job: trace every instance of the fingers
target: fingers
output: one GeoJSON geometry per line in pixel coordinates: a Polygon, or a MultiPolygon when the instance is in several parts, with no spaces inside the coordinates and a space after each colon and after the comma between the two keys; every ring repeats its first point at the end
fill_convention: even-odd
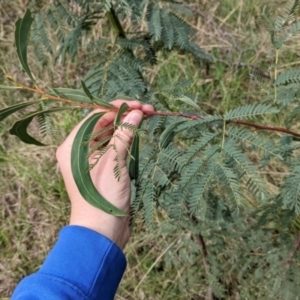
{"type": "MultiPolygon", "coordinates": [[[[129,101],[119,100],[120,99],[111,102],[116,108],[118,108],[123,104],[121,103],[125,103],[133,110],[140,110],[144,112],[154,111],[154,107],[151,105],[147,104],[143,104],[138,101],[129,101]]],[[[117,112],[107,112],[98,122],[95,127],[93,132],[95,133],[100,131],[104,128],[112,125],[116,116],[117,112]]],[[[103,133],[99,136],[93,141],[91,142],[91,146],[95,145],[95,142],[99,141],[104,138],[113,134],[113,128],[110,129],[103,133]]],[[[126,122],[123,120],[130,111],[125,113],[123,117],[121,118],[122,122],[126,122]]]]}
{"type": "MultiPolygon", "coordinates": [[[[117,152],[113,151],[109,151],[107,154],[108,157],[106,158],[112,160],[114,159],[116,155],[118,155],[119,163],[121,167],[124,165],[128,154],[128,150],[130,147],[134,136],[134,132],[123,127],[119,127],[114,133],[112,140],[111,138],[110,144],[114,145],[117,152]]],[[[137,127],[141,121],[143,117],[143,112],[140,110],[133,110],[124,118],[123,123],[127,123],[133,125],[137,127]]]]}
{"type": "Polygon", "coordinates": [[[140,109],[144,112],[153,112],[154,111],[154,107],[151,105],[147,104],[143,104],[142,107],[142,109],[140,109]]]}
{"type": "MultiPolygon", "coordinates": [[[[155,111],[152,105],[147,104],[143,104],[138,101],[132,101],[116,100],[111,102],[111,104],[118,108],[123,104],[121,103],[126,103],[132,110],[151,111],[155,111]]],[[[94,133],[101,130],[106,127],[112,124],[116,116],[117,112],[110,112],[112,111],[108,112],[99,120],[94,129],[94,133]]],[[[99,140],[104,137],[112,134],[113,132],[114,131],[110,130],[99,137],[97,140],[99,140]]],[[[122,117],[122,122],[124,122],[123,118],[122,117]]]]}
{"type": "MultiPolygon", "coordinates": [[[[123,104],[121,103],[125,103],[133,110],[137,109],[142,110],[148,111],[150,110],[154,110],[152,106],[150,105],[144,105],[138,101],[137,101],[116,100],[111,102],[111,104],[118,108],[123,104]]],[[[98,130],[103,128],[113,122],[116,114],[116,112],[109,111],[102,117],[96,125],[95,129],[98,130]]],[[[66,142],[70,142],[72,143],[75,137],[77,132],[84,122],[91,116],[96,113],[98,113],[105,110],[100,109],[96,109],[89,114],[74,128],[65,141],[66,142]]]]}
{"type": "MultiPolygon", "coordinates": [[[[99,132],[106,127],[108,127],[113,124],[113,122],[116,116],[116,112],[107,112],[106,114],[102,116],[95,126],[93,132],[93,134],[99,132]]],[[[104,138],[105,137],[113,134],[113,128],[110,130],[108,130],[100,135],[95,140],[91,142],[91,146],[93,146],[95,142],[104,138]]]]}
{"type": "Polygon", "coordinates": [[[142,104],[141,102],[137,101],[129,101],[118,99],[119,100],[115,100],[111,102],[110,103],[117,108],[118,108],[124,103],[126,103],[132,110],[137,109],[141,109],[143,105],[142,104]]]}
{"type": "MultiPolygon", "coordinates": [[[[123,122],[129,123],[128,121],[130,118],[130,124],[134,125],[138,125],[141,121],[143,116],[143,112],[150,111],[154,111],[153,106],[148,104],[143,104],[138,101],[127,101],[119,99],[111,102],[111,104],[118,108],[124,103],[128,105],[132,111],[124,118],[123,122]],[[133,114],[131,113],[136,112],[133,114]]],[[[58,162],[62,160],[69,161],[69,158],[71,151],[72,144],[77,133],[79,129],[85,121],[94,114],[105,110],[100,109],[96,109],[87,116],[74,128],[61,146],[57,150],[56,154],[58,162]]],[[[126,146],[125,148],[120,145],[120,151],[125,159],[126,159],[127,152],[126,148],[130,146],[131,141],[133,137],[133,133],[128,130],[123,129],[121,133],[118,129],[117,131],[121,138],[117,138],[113,139],[119,144],[122,137],[124,137],[126,146]],[[126,151],[124,154],[124,148],[126,151]]],[[[113,123],[117,112],[112,111],[108,111],[104,116],[102,116],[95,126],[94,131],[98,131],[113,123]]]]}
{"type": "Polygon", "coordinates": [[[140,110],[144,112],[151,111],[151,112],[154,111],[154,107],[152,105],[146,104],[142,104],[141,102],[137,101],[128,101],[119,99],[111,102],[111,104],[118,108],[123,104],[121,103],[126,103],[130,108],[132,110],[140,110]]]}

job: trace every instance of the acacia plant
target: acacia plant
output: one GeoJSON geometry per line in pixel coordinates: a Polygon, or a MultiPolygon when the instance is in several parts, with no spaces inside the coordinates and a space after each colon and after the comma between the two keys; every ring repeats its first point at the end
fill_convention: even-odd
{"type": "MultiPolygon", "coordinates": [[[[25,86],[6,73],[11,85],[1,85],[0,90],[17,90],[35,93],[40,97],[30,102],[17,103],[0,111],[0,120],[30,106],[37,107],[33,112],[27,113],[11,127],[10,133],[19,137],[22,142],[39,146],[45,145],[29,134],[27,129],[33,118],[37,117],[43,134],[51,132],[51,113],[67,110],[88,110],[99,108],[109,111],[117,109],[108,102],[114,99],[134,99],[154,105],[157,111],[146,113],[139,129],[121,122],[121,116],[130,109],[125,103],[119,109],[112,129],[125,127],[135,132],[128,165],[132,183],[132,205],[133,223],[137,214],[141,214],[148,230],[155,226],[153,218],[156,211],[163,211],[168,220],[166,231],[186,230],[191,233],[190,238],[185,240],[185,249],[168,253],[164,262],[166,267],[183,263],[190,264],[189,270],[183,277],[183,288],[197,290],[208,299],[295,299],[299,294],[299,276],[300,218],[300,162],[296,153],[300,146],[296,120],[300,111],[300,68],[278,72],[281,45],[300,31],[300,23],[297,19],[300,1],[292,1],[276,15],[272,10],[265,7],[261,16],[257,20],[269,31],[275,55],[270,82],[265,84],[266,96],[255,103],[236,107],[220,115],[208,114],[202,109],[200,100],[191,92],[193,83],[179,77],[172,82],[168,82],[158,74],[148,81],[147,70],[159,62],[158,58],[175,51],[193,60],[199,67],[214,64],[214,57],[203,51],[193,39],[194,31],[187,21],[192,17],[192,10],[178,1],[134,0],[73,0],[39,1],[31,0],[25,15],[16,22],[15,37],[16,50],[23,69],[33,83],[25,86]],[[46,67],[51,63],[64,65],[67,60],[86,61],[86,71],[76,89],[67,87],[49,87],[31,71],[27,58],[28,44],[32,45],[39,62],[46,67]],[[260,167],[266,166],[271,159],[291,169],[278,194],[270,194],[259,174],[260,167]],[[90,39],[89,44],[81,41],[99,21],[106,22],[101,38],[90,39]],[[250,160],[253,152],[260,156],[260,162],[250,160]]],[[[112,145],[106,145],[111,136],[101,139],[90,148],[88,141],[101,136],[104,132],[91,135],[95,124],[105,112],[89,117],[76,135],[72,150],[72,172],[79,190],[85,199],[93,205],[109,213],[120,216],[125,215],[105,200],[96,190],[89,175],[88,156],[96,151],[99,159],[112,145]]],[[[118,155],[116,150],[115,176],[119,178],[118,155]]]]}

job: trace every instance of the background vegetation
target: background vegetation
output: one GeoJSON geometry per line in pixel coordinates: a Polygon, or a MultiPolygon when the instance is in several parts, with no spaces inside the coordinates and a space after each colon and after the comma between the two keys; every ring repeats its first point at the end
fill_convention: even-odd
{"type": "MultiPolygon", "coordinates": [[[[209,288],[213,289],[215,299],[275,299],[278,284],[275,276],[267,266],[272,263],[275,269],[278,262],[271,259],[253,261],[253,257],[264,257],[270,249],[267,240],[277,243],[276,236],[279,232],[273,229],[267,233],[256,228],[246,242],[242,236],[233,236],[237,229],[234,225],[223,230],[221,223],[219,233],[213,223],[215,240],[208,238],[211,234],[209,224],[202,232],[203,237],[208,239],[207,249],[201,248],[202,241],[190,238],[195,234],[183,226],[167,223],[165,213],[157,213],[155,230],[147,231],[138,219],[130,243],[125,250],[128,260],[128,268],[115,299],[206,299],[209,288]],[[214,270],[213,274],[219,274],[218,281],[214,278],[207,278],[207,265],[213,263],[210,259],[218,260],[221,270],[214,270]],[[255,268],[254,264],[266,264],[266,274],[259,274],[263,268],[255,268]],[[226,265],[226,261],[232,261],[232,266],[226,265]],[[203,255],[207,250],[210,256],[203,255]]],[[[1,124],[1,135],[0,162],[1,166],[0,187],[1,202],[0,231],[0,294],[3,298],[8,297],[18,281],[29,273],[36,271],[56,239],[59,229],[68,222],[69,204],[60,174],[55,161],[55,149],[82,116],[76,113],[65,113],[63,118],[53,119],[60,129],[53,140],[47,140],[51,145],[44,148],[24,145],[17,140],[8,136],[6,122],[1,124]]],[[[210,67],[200,66],[185,55],[172,52],[167,56],[160,55],[158,65],[146,71],[150,82],[158,72],[170,81],[180,75],[180,80],[188,79],[194,82],[193,90],[201,100],[199,104],[207,113],[220,114],[242,104],[258,103],[262,97],[263,90],[260,83],[270,77],[271,66],[274,62],[274,50],[271,46],[269,34],[258,26],[254,17],[260,14],[263,3],[257,0],[246,1],[238,0],[204,1],[184,1],[192,10],[194,14],[189,20],[196,32],[193,40],[214,57],[214,62],[210,67]],[[259,82],[253,80],[259,76],[259,82]]],[[[5,71],[22,82],[26,82],[27,78],[22,72],[14,47],[14,28],[16,19],[23,16],[26,8],[23,1],[4,2],[0,0],[0,65],[5,71]]],[[[30,54],[31,68],[37,76],[52,86],[63,86],[74,87],[86,71],[83,65],[79,65],[80,56],[73,62],[67,60],[65,66],[49,64],[43,67],[37,61],[32,50],[30,54]]],[[[288,170],[276,161],[272,161],[260,171],[269,192],[277,193],[288,170]]],[[[296,38],[282,48],[280,56],[281,69],[299,64],[299,45],[296,38]]],[[[18,101],[32,99],[32,94],[23,93],[1,92],[1,109],[18,101]]],[[[103,20],[99,20],[92,33],[93,36],[101,36],[107,29],[103,20]]],[[[289,254],[294,254],[296,260],[297,253],[293,253],[294,247],[291,243],[282,255],[282,261],[289,263],[289,254]]],[[[286,229],[288,233],[296,237],[299,230],[297,224],[286,229]]],[[[259,154],[252,151],[251,160],[258,163],[259,154]]],[[[249,203],[253,211],[261,208],[259,203],[249,203]]],[[[31,131],[38,131],[38,124],[31,124],[31,131]]],[[[249,225],[255,219],[255,215],[248,215],[249,225]]],[[[278,221],[276,225],[278,230],[285,226],[278,221]]],[[[0,83],[4,82],[4,75],[0,74],[0,83]]],[[[273,1],[279,8],[282,1],[273,1]]],[[[300,278],[294,277],[289,281],[296,281],[300,278]]],[[[82,43],[87,42],[83,36],[82,43]]],[[[300,126],[294,124],[294,129],[300,126]]]]}

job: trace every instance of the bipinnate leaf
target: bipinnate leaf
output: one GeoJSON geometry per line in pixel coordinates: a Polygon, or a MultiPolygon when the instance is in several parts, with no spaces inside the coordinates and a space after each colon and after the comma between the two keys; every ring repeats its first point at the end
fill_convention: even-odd
{"type": "Polygon", "coordinates": [[[47,110],[41,111],[37,111],[27,116],[23,119],[16,122],[10,130],[10,134],[15,135],[20,138],[20,140],[28,144],[33,144],[39,146],[44,146],[46,145],[38,141],[28,134],[27,129],[28,125],[30,124],[34,117],[42,114],[55,112],[68,109],[73,109],[73,107],[54,107],[56,108],[51,108],[47,110]]]}
{"type": "Polygon", "coordinates": [[[121,119],[122,116],[124,112],[126,112],[129,108],[129,107],[126,103],[122,103],[118,111],[116,118],[115,117],[114,124],[115,128],[119,126],[121,119]]]}
{"type": "Polygon", "coordinates": [[[281,73],[274,82],[274,85],[278,86],[281,85],[285,85],[289,83],[299,83],[300,81],[300,70],[298,69],[290,69],[285,72],[281,73]]]}
{"type": "Polygon", "coordinates": [[[284,183],[283,188],[279,197],[280,201],[281,200],[285,207],[290,209],[295,210],[296,214],[300,214],[300,167],[299,165],[295,165],[292,170],[290,174],[286,177],[284,183]]]}
{"type": "Polygon", "coordinates": [[[84,91],[75,89],[67,88],[55,88],[48,92],[51,95],[59,97],[64,99],[73,101],[81,103],[87,103],[91,104],[95,103],[104,108],[112,109],[116,108],[114,106],[107,102],[103,101],[100,99],[96,97],[92,96],[92,99],[84,91]]]}
{"type": "Polygon", "coordinates": [[[176,127],[185,122],[186,122],[186,120],[182,120],[174,123],[170,125],[164,130],[159,139],[159,147],[161,148],[165,148],[170,144],[174,137],[176,133],[175,130],[176,127]]]}
{"type": "Polygon", "coordinates": [[[33,82],[34,81],[35,81],[32,75],[28,65],[27,58],[27,47],[31,25],[34,19],[31,17],[31,13],[29,9],[28,8],[23,18],[19,18],[17,22],[16,21],[15,38],[15,42],[17,50],[17,54],[21,64],[24,70],[33,82]]]}
{"type": "Polygon", "coordinates": [[[127,216],[126,214],[114,206],[109,202],[98,192],[93,183],[89,171],[89,163],[88,158],[89,146],[88,139],[100,117],[101,117],[106,113],[104,112],[94,114],[89,118],[85,121],[78,131],[76,135],[72,146],[71,153],[71,168],[74,180],[80,193],[85,200],[92,205],[110,214],[117,216],[127,216]]]}
{"type": "Polygon", "coordinates": [[[239,119],[246,118],[253,118],[259,115],[280,113],[280,111],[278,108],[270,104],[247,104],[249,105],[240,106],[231,110],[227,113],[224,115],[224,119],[227,120],[231,120],[235,118],[241,118],[239,119]]]}
{"type": "Polygon", "coordinates": [[[160,8],[157,4],[153,3],[150,3],[147,8],[147,12],[146,13],[148,26],[149,32],[154,41],[158,41],[160,39],[162,30],[161,21],[161,15],[160,17],[161,12],[160,8]]]}
{"type": "Polygon", "coordinates": [[[5,108],[1,110],[0,111],[0,121],[1,121],[7,117],[15,112],[33,104],[40,102],[40,100],[36,101],[33,101],[21,103],[16,104],[9,107],[5,108]]]}
{"type": "Polygon", "coordinates": [[[123,94],[117,94],[114,98],[114,100],[120,100],[118,99],[125,100],[133,100],[133,101],[138,99],[136,98],[127,96],[123,94]]]}
{"type": "Polygon", "coordinates": [[[139,136],[140,135],[136,134],[133,140],[130,153],[131,156],[129,166],[129,173],[131,180],[137,179],[138,178],[139,166],[139,136]]]}

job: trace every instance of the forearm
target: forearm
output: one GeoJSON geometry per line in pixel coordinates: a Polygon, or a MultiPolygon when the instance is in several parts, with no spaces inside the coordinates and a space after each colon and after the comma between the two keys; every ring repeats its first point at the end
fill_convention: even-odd
{"type": "Polygon", "coordinates": [[[26,299],[46,299],[50,300],[65,299],[113,299],[126,267],[126,260],[124,255],[120,248],[107,238],[92,230],[78,226],[67,226],[62,229],[57,242],[49,254],[39,271],[23,279],[19,284],[13,294],[11,300],[26,299]]]}

